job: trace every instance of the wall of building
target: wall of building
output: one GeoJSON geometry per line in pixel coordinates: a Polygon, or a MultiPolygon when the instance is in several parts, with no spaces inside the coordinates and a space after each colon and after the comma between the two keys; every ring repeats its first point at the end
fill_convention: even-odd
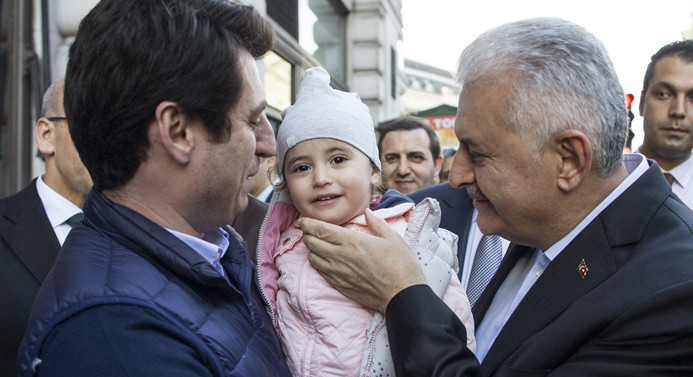
{"type": "Polygon", "coordinates": [[[401,97],[404,107],[404,113],[409,114],[428,109],[444,104],[457,107],[459,92],[459,88],[453,77],[452,73],[442,69],[411,60],[405,59],[403,72],[407,82],[406,89],[401,97]]]}
{"type": "Polygon", "coordinates": [[[375,124],[403,113],[404,107],[401,96],[406,87],[406,80],[402,72],[403,66],[398,47],[402,39],[402,29],[401,0],[354,0],[353,10],[349,17],[348,30],[349,39],[351,50],[348,58],[350,75],[348,79],[350,89],[358,93],[363,101],[369,106],[375,124]]]}
{"type": "MultiPolygon", "coordinates": [[[[403,58],[399,53],[402,40],[402,0],[244,0],[267,16],[271,6],[287,7],[295,11],[309,9],[314,13],[311,19],[302,18],[302,13],[293,18],[296,24],[282,26],[268,16],[275,27],[276,39],[274,51],[263,61],[259,62],[260,71],[265,81],[269,107],[267,112],[276,128],[279,124],[281,110],[293,102],[299,83],[307,68],[318,65],[324,65],[333,75],[333,87],[358,93],[369,108],[375,124],[399,116],[406,111],[402,97],[408,85],[404,72],[403,58]],[[300,26],[312,26],[313,49],[300,42],[297,31],[300,26]],[[335,32],[336,25],[343,25],[343,32],[335,32]]],[[[74,39],[80,21],[99,0],[9,0],[3,2],[3,9],[10,8],[17,3],[33,5],[27,30],[33,38],[32,52],[41,66],[47,69],[47,74],[33,74],[27,81],[34,83],[23,106],[30,109],[30,116],[20,125],[5,125],[2,133],[24,133],[23,147],[14,152],[30,162],[24,165],[0,164],[0,174],[7,177],[9,169],[23,171],[18,181],[3,188],[0,196],[6,196],[27,184],[28,180],[42,173],[45,169],[43,162],[37,155],[33,134],[33,128],[40,111],[40,99],[47,86],[64,76],[67,63],[69,46],[74,39]],[[47,16],[47,34],[43,28],[43,11],[47,16]],[[47,2],[48,9],[41,8],[47,2]]],[[[4,145],[15,141],[1,137],[4,145]]]]}

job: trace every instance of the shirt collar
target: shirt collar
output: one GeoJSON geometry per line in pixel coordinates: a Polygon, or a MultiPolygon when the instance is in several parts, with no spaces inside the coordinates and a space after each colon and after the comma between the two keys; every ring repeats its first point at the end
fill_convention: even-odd
{"type": "Polygon", "coordinates": [[[668,171],[675,179],[678,184],[685,188],[688,183],[691,182],[691,176],[693,176],[693,153],[686,160],[669,171],[668,171]]]}
{"type": "Polygon", "coordinates": [[[570,232],[560,240],[544,252],[547,257],[552,260],[581,232],[608,206],[625,191],[648,170],[649,166],[646,158],[642,154],[635,153],[633,154],[625,154],[623,161],[629,175],[570,232]]]}
{"type": "Polygon", "coordinates": [[[270,184],[261,191],[256,197],[258,199],[266,202],[270,197],[274,190],[274,186],[270,184]]]}
{"type": "MultiPolygon", "coordinates": [[[[692,181],[691,177],[693,176],[693,152],[687,159],[672,169],[668,171],[664,170],[660,165],[660,168],[663,172],[671,174],[674,178],[676,183],[680,185],[685,188],[688,183],[692,181]]],[[[636,152],[642,154],[640,147],[636,152]]]]}
{"type": "Polygon", "coordinates": [[[219,261],[224,255],[229,246],[229,235],[224,229],[220,228],[204,233],[202,238],[195,237],[169,228],[164,228],[185,243],[194,250],[213,266],[219,262],[219,261]]]}
{"type": "Polygon", "coordinates": [[[43,180],[41,175],[36,179],[36,185],[37,191],[51,225],[54,228],[62,224],[74,215],[83,211],[80,208],[48,186],[43,180]]]}

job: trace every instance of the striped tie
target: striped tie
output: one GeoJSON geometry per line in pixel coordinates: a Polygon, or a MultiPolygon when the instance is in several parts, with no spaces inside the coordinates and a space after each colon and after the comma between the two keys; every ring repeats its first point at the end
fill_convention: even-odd
{"type": "Polygon", "coordinates": [[[502,243],[500,237],[496,235],[484,235],[480,242],[475,255],[469,280],[467,287],[467,293],[470,304],[473,307],[475,303],[499,267],[502,257],[502,243]]]}

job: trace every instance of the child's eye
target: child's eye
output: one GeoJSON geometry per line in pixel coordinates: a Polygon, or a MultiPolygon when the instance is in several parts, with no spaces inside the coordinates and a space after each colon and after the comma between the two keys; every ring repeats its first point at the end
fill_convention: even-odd
{"type": "Polygon", "coordinates": [[[307,165],[302,164],[294,167],[293,171],[296,172],[304,172],[309,170],[309,166],[307,165]]]}
{"type": "Polygon", "coordinates": [[[332,159],[332,163],[337,164],[339,164],[345,162],[347,160],[346,157],[342,156],[337,156],[332,159]]]}

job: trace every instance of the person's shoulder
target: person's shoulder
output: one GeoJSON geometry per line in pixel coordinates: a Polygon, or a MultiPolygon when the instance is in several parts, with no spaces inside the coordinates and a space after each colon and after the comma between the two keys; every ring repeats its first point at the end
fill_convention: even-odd
{"type": "MultiPolygon", "coordinates": [[[[679,219],[685,226],[688,230],[690,237],[693,237],[693,210],[679,198],[679,197],[672,193],[664,202],[664,207],[668,209],[671,213],[668,215],[679,219]]],[[[693,248],[693,243],[691,243],[691,248],[693,248]]]]}
{"type": "Polygon", "coordinates": [[[1,199],[0,200],[0,222],[4,222],[9,218],[11,223],[13,222],[12,218],[20,217],[29,212],[37,205],[42,205],[36,186],[36,181],[35,178],[32,182],[16,193],[1,199]]]}
{"type": "Polygon", "coordinates": [[[233,224],[237,224],[244,221],[253,220],[257,220],[261,221],[268,209],[269,204],[256,198],[252,195],[248,195],[248,204],[246,208],[234,219],[233,224]]]}
{"type": "Polygon", "coordinates": [[[251,195],[248,195],[248,208],[250,208],[262,211],[266,211],[270,204],[257,198],[251,195]]]}
{"type": "Polygon", "coordinates": [[[444,198],[453,195],[461,193],[466,193],[466,188],[457,188],[448,183],[443,183],[424,188],[407,195],[417,203],[427,197],[438,199],[444,198]]]}
{"type": "Polygon", "coordinates": [[[36,186],[36,178],[23,188],[17,192],[6,197],[0,198],[0,208],[4,208],[10,206],[16,205],[20,202],[26,201],[30,199],[40,200],[36,186]]]}
{"type": "Polygon", "coordinates": [[[689,238],[693,233],[693,210],[684,203],[670,188],[662,176],[658,166],[653,164],[634,184],[625,191],[622,195],[628,203],[616,206],[623,212],[635,219],[642,219],[655,227],[661,236],[663,230],[672,231],[676,228],[682,228],[682,235],[689,238]],[[670,225],[664,226],[668,221],[673,221],[670,225]],[[638,205],[632,206],[636,201],[638,205]]]}

